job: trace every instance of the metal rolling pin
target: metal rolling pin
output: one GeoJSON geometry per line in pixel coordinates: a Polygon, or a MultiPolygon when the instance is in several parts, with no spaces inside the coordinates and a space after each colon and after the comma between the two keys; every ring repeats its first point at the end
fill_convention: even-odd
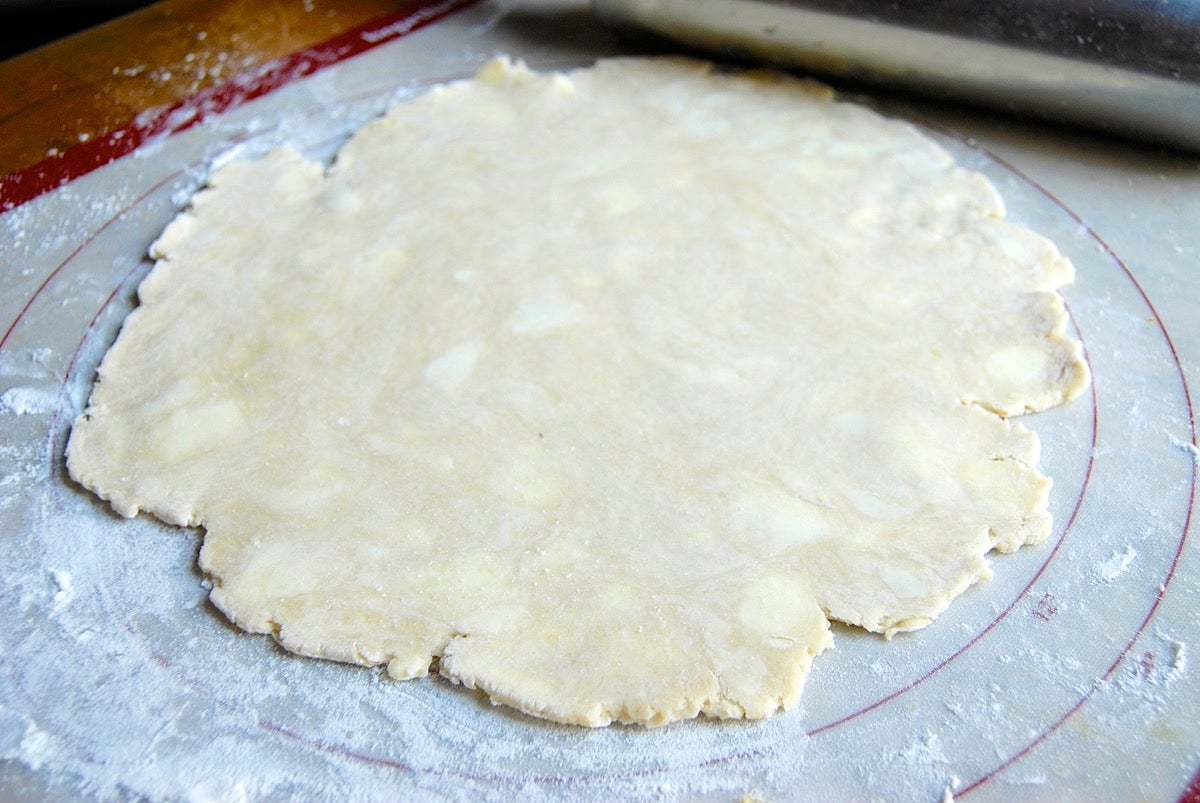
{"type": "Polygon", "coordinates": [[[1191,150],[1200,150],[1200,0],[1093,0],[1087,4],[1048,0],[929,0],[915,3],[904,0],[593,0],[593,13],[609,24],[643,29],[728,57],[761,60],[811,71],[916,90],[941,99],[962,100],[1047,119],[1063,121],[1191,150]]]}

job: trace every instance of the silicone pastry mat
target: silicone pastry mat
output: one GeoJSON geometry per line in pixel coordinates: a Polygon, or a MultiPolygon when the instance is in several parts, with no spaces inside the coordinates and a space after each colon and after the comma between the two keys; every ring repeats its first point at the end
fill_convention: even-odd
{"type": "Polygon", "coordinates": [[[1200,172],[1196,158],[881,97],[864,98],[887,114],[908,117],[999,187],[1012,218],[1052,238],[1077,266],[1077,280],[1064,294],[1094,375],[1093,389],[1069,406],[1023,420],[1043,439],[1043,470],[1053,477],[1054,532],[1044,544],[992,559],[997,577],[965,594],[933,626],[889,641],[839,626],[834,649],[816,660],[800,709],[759,722],[689,721],[660,729],[563,727],[518,715],[434,677],[398,683],[370,670],[287,655],[267,638],[239,633],[210,606],[194,561],[200,536],[144,517],[125,522],[65,477],[62,454],[71,421],[84,405],[98,363],[132,305],[135,287],[150,267],[145,249],[217,163],[256,155],[285,141],[318,158],[329,158],[350,132],[400,98],[473,71],[493,54],[510,53],[543,70],[578,66],[633,47],[596,27],[577,5],[480,2],[417,6],[304,53],[143,119],[121,135],[138,139],[55,177],[47,174],[0,218],[0,682],[0,786],[14,799],[291,799],[349,794],[355,799],[607,799],[615,796],[694,800],[944,799],[1200,799],[1200,677],[1194,657],[1200,635],[1200,564],[1193,524],[1197,455],[1193,397],[1200,336],[1193,309],[1200,296],[1200,172]]]}

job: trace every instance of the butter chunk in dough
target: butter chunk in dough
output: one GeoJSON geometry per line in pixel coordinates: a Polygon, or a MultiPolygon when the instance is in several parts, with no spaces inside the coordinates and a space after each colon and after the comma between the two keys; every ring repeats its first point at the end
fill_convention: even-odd
{"type": "Polygon", "coordinates": [[[830,617],[888,635],[926,625],[970,584],[990,576],[986,552],[1012,550],[1047,536],[1049,480],[1037,472],[1037,436],[1002,417],[1050,407],[1078,394],[1089,379],[1057,293],[1073,270],[1047,240],[1007,222],[995,190],[909,126],[841,102],[815,84],[760,73],[724,74],[700,61],[617,59],[566,74],[542,75],[500,59],[472,79],[436,88],[361,129],[328,169],[286,149],[221,168],[151,249],[157,258],[68,443],[69,473],[128,517],[144,509],[168,522],[205,528],[200,565],[213,581],[212,600],[234,622],[303,654],[387,668],[398,679],[424,675],[434,661],[442,675],[532,714],[568,723],[663,722],[695,716],[762,717],[796,704],[812,659],[831,644],[830,617]]]}

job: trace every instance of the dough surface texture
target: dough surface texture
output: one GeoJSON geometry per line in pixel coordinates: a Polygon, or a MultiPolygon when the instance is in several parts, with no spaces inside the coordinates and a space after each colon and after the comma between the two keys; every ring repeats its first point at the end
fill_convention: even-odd
{"type": "Polygon", "coordinates": [[[158,261],[100,370],[87,411],[76,421],[67,450],[70,475],[128,517],[145,510],[170,523],[205,528],[200,564],[213,583],[211,601],[242,629],[271,635],[293,652],[386,668],[397,679],[439,673],[532,715],[591,726],[621,721],[657,724],[697,715],[761,718],[797,702],[813,657],[831,645],[830,618],[886,634],[923,627],[970,585],[991,576],[985,554],[1035,542],[1049,534],[1048,479],[1037,472],[1038,438],[1006,417],[1055,405],[1081,392],[1089,378],[1057,292],[1074,269],[1045,238],[1006,221],[996,190],[910,126],[836,100],[822,86],[764,73],[723,74],[706,63],[677,59],[616,59],[564,74],[538,74],[504,59],[401,105],[355,134],[329,168],[285,149],[220,168],[151,249],[158,261]]]}

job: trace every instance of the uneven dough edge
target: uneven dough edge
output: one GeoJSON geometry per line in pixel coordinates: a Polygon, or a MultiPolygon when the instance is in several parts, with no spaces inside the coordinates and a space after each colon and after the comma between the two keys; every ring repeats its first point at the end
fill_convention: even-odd
{"type": "MultiPolygon", "coordinates": [[[[810,646],[792,655],[778,692],[752,702],[725,697],[716,674],[697,684],[696,690],[661,706],[615,699],[574,706],[527,692],[520,682],[497,681],[462,657],[462,638],[446,627],[425,644],[443,642],[431,651],[443,675],[470,688],[481,688],[495,701],[514,706],[536,716],[594,726],[616,721],[658,724],[703,713],[715,716],[763,716],[796,703],[813,657],[832,644],[827,621],[819,634],[811,636],[810,646]]],[[[926,625],[968,586],[991,575],[982,554],[994,548],[1004,552],[1043,539],[1050,530],[1049,514],[1045,511],[1049,480],[1036,471],[1037,436],[1006,421],[1004,425],[1026,441],[1019,456],[1001,457],[1024,479],[1028,513],[1007,524],[1005,530],[978,534],[978,560],[946,594],[943,602],[922,616],[860,618],[857,623],[888,635],[926,625]]],[[[96,444],[98,422],[111,413],[102,402],[88,408],[77,422],[66,451],[71,477],[109,501],[117,512],[128,517],[143,509],[170,523],[194,526],[208,523],[195,498],[172,488],[127,487],[111,482],[102,458],[110,447],[96,444]],[[99,455],[101,466],[88,458],[99,455]]],[[[219,203],[223,186],[237,186],[240,171],[264,170],[236,163],[214,174],[210,189],[198,195],[192,209],[173,222],[151,250],[159,262],[138,292],[142,305],[128,320],[100,371],[99,380],[121,371],[126,333],[140,327],[140,313],[166,301],[159,295],[171,282],[173,249],[184,244],[191,245],[209,205],[219,203]]],[[[1078,343],[1065,336],[1066,316],[1060,297],[1045,285],[1041,291],[1049,323],[1044,339],[1063,367],[1051,390],[1034,399],[964,400],[1004,417],[1056,405],[1078,395],[1089,381],[1078,343]]],[[[248,630],[271,633],[288,649],[307,654],[370,665],[395,663],[398,676],[419,674],[420,659],[380,644],[346,647],[285,635],[288,626],[277,623],[268,612],[247,615],[222,589],[217,575],[212,601],[235,623],[248,630]]],[[[324,171],[296,154],[282,151],[265,158],[279,161],[278,172],[290,174],[271,194],[285,195],[319,183],[324,171]],[[292,182],[290,172],[300,174],[292,182]]],[[[481,80],[500,86],[537,80],[516,67],[491,64],[481,72],[481,80]]],[[[1044,272],[1055,289],[1070,280],[1070,272],[1060,264],[1044,272]]],[[[765,80],[812,95],[821,91],[771,76],[765,80]]],[[[708,66],[682,60],[683,69],[707,72],[708,66]]],[[[111,451],[120,452],[123,446],[118,443],[111,451]]]]}

